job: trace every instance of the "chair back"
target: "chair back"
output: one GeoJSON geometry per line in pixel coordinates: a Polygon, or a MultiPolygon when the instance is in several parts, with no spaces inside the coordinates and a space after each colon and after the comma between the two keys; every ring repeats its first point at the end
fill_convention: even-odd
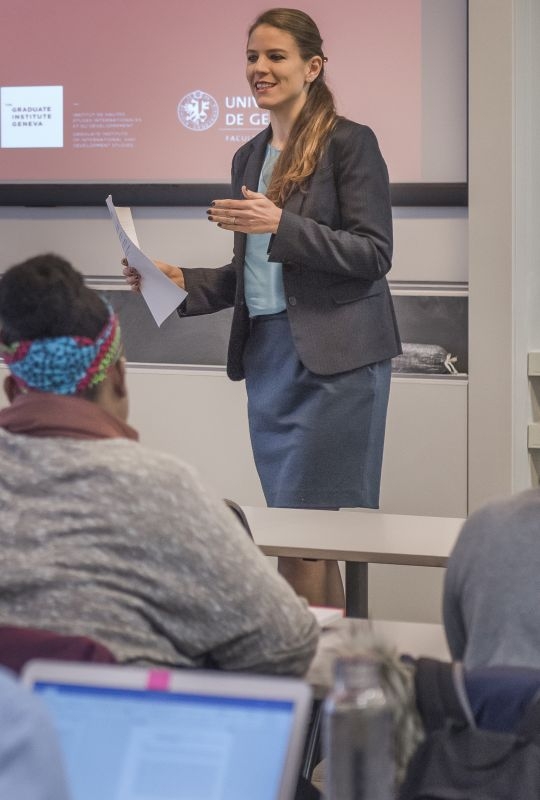
{"type": "Polygon", "coordinates": [[[399,800],[489,800],[529,800],[540,793],[540,671],[509,667],[497,667],[466,671],[460,662],[449,663],[430,659],[418,659],[416,663],[415,684],[417,708],[425,728],[426,738],[419,746],[410,761],[405,779],[399,794],[399,800]]]}
{"type": "Polygon", "coordinates": [[[253,536],[246,516],[242,508],[237,502],[227,498],[223,500],[240,522],[244,528],[249,537],[253,540],[253,536]]]}

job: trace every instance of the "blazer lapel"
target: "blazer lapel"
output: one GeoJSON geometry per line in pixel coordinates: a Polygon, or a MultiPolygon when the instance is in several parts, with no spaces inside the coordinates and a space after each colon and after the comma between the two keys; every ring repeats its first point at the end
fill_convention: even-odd
{"type": "MultiPolygon", "coordinates": [[[[267,146],[271,136],[271,129],[269,126],[265,131],[258,135],[250,142],[251,146],[243,171],[237,177],[239,182],[238,187],[238,192],[244,184],[253,191],[257,192],[260,173],[264,160],[267,146]]],[[[286,202],[284,207],[289,211],[296,214],[300,214],[306,195],[306,191],[295,191],[286,202]]]]}
{"type": "Polygon", "coordinates": [[[284,205],[284,209],[298,215],[301,215],[302,207],[304,203],[306,196],[306,192],[301,190],[295,190],[286,201],[284,205]]]}
{"type": "MultiPolygon", "coordinates": [[[[235,197],[241,197],[241,186],[246,185],[248,189],[257,192],[260,172],[264,161],[267,145],[271,135],[271,130],[269,126],[267,129],[256,136],[250,143],[250,148],[247,154],[244,166],[240,165],[237,172],[233,177],[233,193],[235,197]]],[[[246,245],[246,234],[235,231],[234,238],[234,251],[237,263],[238,281],[239,290],[243,293],[243,268],[246,245]]]]}
{"type": "MultiPolygon", "coordinates": [[[[241,196],[241,186],[245,185],[257,193],[260,173],[265,157],[267,145],[271,136],[271,130],[269,126],[265,131],[258,135],[250,142],[251,148],[247,156],[244,168],[240,166],[238,174],[234,176],[235,186],[235,196],[241,196]]],[[[235,254],[239,271],[239,287],[243,292],[243,267],[246,244],[246,235],[242,233],[235,233],[234,237],[235,243],[235,254]]],[[[284,208],[293,213],[300,215],[306,195],[305,191],[295,191],[285,203],[284,208]]],[[[270,248],[273,237],[270,240],[270,248]]]]}
{"type": "Polygon", "coordinates": [[[271,133],[271,129],[269,128],[252,140],[250,153],[249,153],[241,181],[241,185],[244,184],[251,190],[257,192],[260,173],[263,164],[267,146],[271,133]]]}
{"type": "Polygon", "coordinates": [[[304,203],[310,191],[312,181],[319,171],[327,169],[332,164],[327,148],[322,157],[320,162],[317,166],[314,173],[308,178],[301,190],[295,190],[288,199],[284,205],[285,209],[290,212],[301,216],[304,203]]]}

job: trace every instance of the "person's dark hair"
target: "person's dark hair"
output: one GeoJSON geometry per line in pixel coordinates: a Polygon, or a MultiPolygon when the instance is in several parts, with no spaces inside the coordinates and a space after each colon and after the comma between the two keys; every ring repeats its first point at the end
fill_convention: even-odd
{"type": "MultiPolygon", "coordinates": [[[[8,269],[0,280],[0,324],[2,340],[7,345],[21,341],[68,336],[81,336],[95,339],[101,331],[109,318],[109,312],[104,302],[94,290],[86,286],[82,275],[66,260],[53,254],[44,254],[32,258],[8,269]]],[[[96,386],[83,393],[87,399],[93,399],[100,386],[96,386]]]]}
{"type": "Polygon", "coordinates": [[[315,170],[324,149],[324,145],[336,122],[337,118],[334,97],[326,83],[324,65],[327,60],[323,51],[323,41],[317,26],[313,19],[304,12],[296,9],[284,8],[274,8],[261,13],[250,27],[248,33],[248,39],[256,28],[262,25],[268,25],[287,32],[294,38],[302,58],[305,62],[314,56],[320,56],[323,60],[321,71],[315,80],[310,84],[306,102],[292,128],[288,141],[275,166],[267,196],[278,205],[283,205],[294,189],[302,185],[315,170]]]}
{"type": "Polygon", "coordinates": [[[109,314],[107,307],[96,292],[85,285],[83,276],[73,268],[67,260],[52,254],[44,254],[32,258],[8,269],[0,281],[0,323],[3,340],[7,345],[17,341],[66,336],[84,336],[95,339],[108,320],[109,314]]]}

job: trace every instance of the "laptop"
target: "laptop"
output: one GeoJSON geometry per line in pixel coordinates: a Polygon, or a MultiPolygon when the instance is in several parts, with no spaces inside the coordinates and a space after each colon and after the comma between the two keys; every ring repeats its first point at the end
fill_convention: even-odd
{"type": "Polygon", "coordinates": [[[20,680],[43,698],[57,729],[73,800],[244,800],[290,800],[294,797],[311,707],[311,690],[307,684],[298,679],[210,671],[150,669],[140,667],[33,660],[26,665],[20,680]]]}

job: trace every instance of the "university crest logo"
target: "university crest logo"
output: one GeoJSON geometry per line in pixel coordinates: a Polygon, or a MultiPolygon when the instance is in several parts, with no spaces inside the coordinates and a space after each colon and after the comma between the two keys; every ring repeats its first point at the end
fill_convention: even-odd
{"type": "Polygon", "coordinates": [[[181,123],[187,128],[194,131],[203,131],[213,126],[219,115],[219,106],[216,100],[209,94],[200,90],[196,90],[185,95],[178,104],[177,111],[178,117],[181,123]]]}

